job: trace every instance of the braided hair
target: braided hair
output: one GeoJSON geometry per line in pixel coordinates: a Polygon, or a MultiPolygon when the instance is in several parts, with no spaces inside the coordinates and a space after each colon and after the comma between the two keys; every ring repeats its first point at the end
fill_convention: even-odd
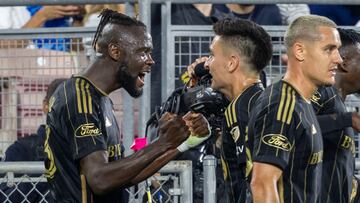
{"type": "Polygon", "coordinates": [[[101,17],[100,22],[95,33],[94,39],[92,43],[94,50],[96,49],[96,45],[98,41],[98,39],[102,36],[102,32],[104,28],[107,24],[115,24],[125,26],[125,27],[138,26],[146,27],[145,24],[135,18],[132,18],[128,16],[109,9],[105,9],[100,13],[99,17],[101,17]]]}
{"type": "Polygon", "coordinates": [[[345,47],[349,45],[357,45],[355,44],[360,43],[360,33],[352,29],[346,29],[338,28],[338,29],[340,36],[342,44],[342,47],[345,47]]]}

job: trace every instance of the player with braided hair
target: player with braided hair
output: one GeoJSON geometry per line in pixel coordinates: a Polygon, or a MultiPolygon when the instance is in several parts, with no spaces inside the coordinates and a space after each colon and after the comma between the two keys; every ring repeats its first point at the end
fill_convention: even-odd
{"type": "Polygon", "coordinates": [[[46,175],[51,188],[51,192],[56,202],[127,202],[127,195],[124,188],[138,183],[156,172],[173,158],[182,152],[202,142],[210,133],[207,121],[201,114],[189,113],[182,117],[168,113],[163,115],[159,123],[159,139],[128,157],[124,158],[123,153],[124,148],[120,141],[120,130],[113,112],[113,106],[108,94],[120,88],[124,88],[131,96],[137,97],[141,95],[145,77],[154,62],[151,57],[152,45],[151,37],[143,23],[137,20],[111,10],[104,10],[101,14],[101,21],[95,35],[93,45],[96,52],[95,58],[86,70],[64,82],[55,92],[49,101],[49,112],[47,116],[46,139],[44,147],[47,157],[45,161],[46,175]]]}

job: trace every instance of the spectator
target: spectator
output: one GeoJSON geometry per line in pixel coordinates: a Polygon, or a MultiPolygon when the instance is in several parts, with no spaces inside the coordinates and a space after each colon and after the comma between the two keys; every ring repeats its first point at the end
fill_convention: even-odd
{"type": "Polygon", "coordinates": [[[0,29],[13,29],[20,28],[24,27],[27,22],[31,19],[30,15],[26,8],[27,7],[21,6],[19,7],[0,7],[0,29]]]}
{"type": "Polygon", "coordinates": [[[310,11],[310,13],[327,17],[332,20],[338,25],[343,26],[352,26],[357,24],[357,23],[360,19],[360,5],[323,5],[311,4],[309,5],[310,11]]]}
{"type": "Polygon", "coordinates": [[[84,17],[84,21],[83,22],[85,27],[95,27],[99,24],[99,20],[98,16],[104,8],[105,9],[109,9],[114,10],[120,13],[124,13],[125,15],[125,4],[102,4],[98,5],[87,5],[85,6],[86,14],[84,17]]]}
{"type": "Polygon", "coordinates": [[[278,7],[281,15],[282,20],[282,24],[287,25],[291,23],[292,21],[301,16],[308,15],[310,14],[310,11],[308,5],[304,4],[277,4],[278,7]]]}
{"type": "MultiPolygon", "coordinates": [[[[80,6],[73,6],[69,5],[67,6],[40,6],[18,7],[0,7],[0,28],[5,29],[31,28],[46,27],[57,27],[82,26],[82,17],[85,13],[84,7],[80,6]]],[[[57,38],[59,39],[38,39],[34,40],[38,48],[43,48],[55,50],[65,51],[69,51],[71,46],[70,39],[57,38]]],[[[6,43],[11,47],[15,47],[22,46],[19,48],[23,48],[23,42],[19,43],[13,40],[7,40],[6,43]]],[[[28,43],[26,40],[26,44],[28,43]]]]}
{"type": "MultiPolygon", "coordinates": [[[[45,130],[45,125],[41,124],[38,129],[37,133],[23,138],[21,138],[7,148],[3,161],[7,162],[18,161],[44,161],[44,143],[46,135],[45,130]]],[[[32,202],[39,202],[43,199],[43,195],[47,193],[49,189],[47,183],[37,183],[35,187],[30,183],[19,183],[17,188],[1,185],[1,189],[9,198],[13,202],[21,202],[25,200],[32,202]],[[33,190],[34,187],[37,190],[33,190]]],[[[49,100],[51,96],[56,89],[65,79],[54,79],[49,85],[42,105],[44,114],[47,114],[49,106],[49,100]]],[[[52,199],[50,193],[44,197],[49,203],[52,199]]],[[[4,200],[4,196],[0,195],[0,200],[4,200]]],[[[18,174],[17,176],[22,176],[22,174],[18,174]]]]}
{"type": "MultiPolygon", "coordinates": [[[[78,26],[82,26],[83,17],[85,13],[85,9],[84,6],[79,6],[67,5],[65,6],[28,6],[27,8],[30,13],[32,17],[30,21],[24,25],[28,28],[33,27],[63,27],[78,26]]],[[[35,39],[34,42],[38,48],[42,48],[61,51],[70,51],[71,47],[71,40],[66,38],[56,38],[52,39],[35,39]]]]}
{"type": "Polygon", "coordinates": [[[227,4],[225,5],[216,5],[215,8],[229,15],[228,17],[232,17],[231,16],[252,21],[260,25],[282,25],[282,22],[279,8],[275,5],[263,5],[259,4],[255,5],[233,4],[227,4]]]}

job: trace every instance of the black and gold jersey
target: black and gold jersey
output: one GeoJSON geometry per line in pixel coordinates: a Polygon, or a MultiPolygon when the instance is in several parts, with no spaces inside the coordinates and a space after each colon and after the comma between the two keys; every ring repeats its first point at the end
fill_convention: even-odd
{"type": "Polygon", "coordinates": [[[251,114],[249,124],[249,139],[252,144],[252,156],[253,162],[259,162],[274,165],[282,170],[282,175],[278,181],[277,188],[279,196],[280,202],[318,202],[321,186],[322,159],[323,153],[323,145],[320,128],[310,102],[302,97],[292,85],[282,80],[265,89],[258,99],[256,105],[251,114]]]}
{"type": "Polygon", "coordinates": [[[248,176],[252,166],[251,157],[251,152],[246,144],[247,140],[248,124],[250,113],[257,99],[263,90],[261,83],[255,83],[255,84],[247,88],[230,103],[226,109],[223,124],[222,148],[221,153],[223,172],[230,201],[234,202],[238,202],[241,189],[247,176],[248,176]]]}
{"type": "Polygon", "coordinates": [[[355,176],[353,176],[352,183],[352,188],[351,192],[350,201],[348,202],[353,203],[359,203],[360,201],[360,185],[359,187],[360,182],[359,178],[358,178],[355,176]]]}
{"type": "Polygon", "coordinates": [[[93,152],[100,150],[107,150],[108,154],[108,161],[110,162],[121,158],[123,149],[120,143],[120,130],[114,115],[112,102],[108,96],[84,77],[74,76],[59,86],[49,101],[49,112],[47,116],[46,141],[44,146],[47,157],[45,161],[46,175],[47,179],[50,184],[51,192],[57,202],[125,202],[125,195],[123,190],[114,191],[104,196],[98,196],[93,193],[80,169],[79,163],[82,158],[93,152]]]}
{"type": "Polygon", "coordinates": [[[354,155],[355,151],[354,136],[354,132],[351,125],[347,127],[342,127],[340,122],[335,122],[335,124],[331,125],[332,131],[330,131],[326,128],[330,128],[329,123],[339,120],[340,116],[347,111],[344,103],[335,87],[323,87],[318,89],[311,99],[312,103],[317,115],[322,115],[320,125],[322,132],[324,146],[323,161],[323,172],[321,196],[321,202],[332,203],[345,203],[350,202],[352,187],[352,183],[354,171],[354,155]]]}

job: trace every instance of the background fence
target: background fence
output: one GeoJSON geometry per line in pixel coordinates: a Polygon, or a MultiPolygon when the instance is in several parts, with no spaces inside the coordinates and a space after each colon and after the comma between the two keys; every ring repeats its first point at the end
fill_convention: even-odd
{"type": "MultiPolygon", "coordinates": [[[[0,164],[0,201],[8,203],[33,202],[53,202],[45,178],[43,174],[45,169],[43,162],[4,162],[0,164]]],[[[193,198],[192,193],[192,187],[193,183],[192,178],[192,165],[191,161],[172,161],[162,168],[158,173],[147,180],[151,190],[153,203],[173,203],[184,202],[191,203],[193,198]]],[[[129,203],[135,203],[146,202],[147,198],[145,192],[148,189],[144,181],[135,187],[128,188],[127,190],[129,194],[129,203]]],[[[213,164],[208,166],[214,168],[213,164]]],[[[210,159],[215,160],[211,156],[210,159]]],[[[209,171],[206,168],[205,171],[209,171]]]]}

